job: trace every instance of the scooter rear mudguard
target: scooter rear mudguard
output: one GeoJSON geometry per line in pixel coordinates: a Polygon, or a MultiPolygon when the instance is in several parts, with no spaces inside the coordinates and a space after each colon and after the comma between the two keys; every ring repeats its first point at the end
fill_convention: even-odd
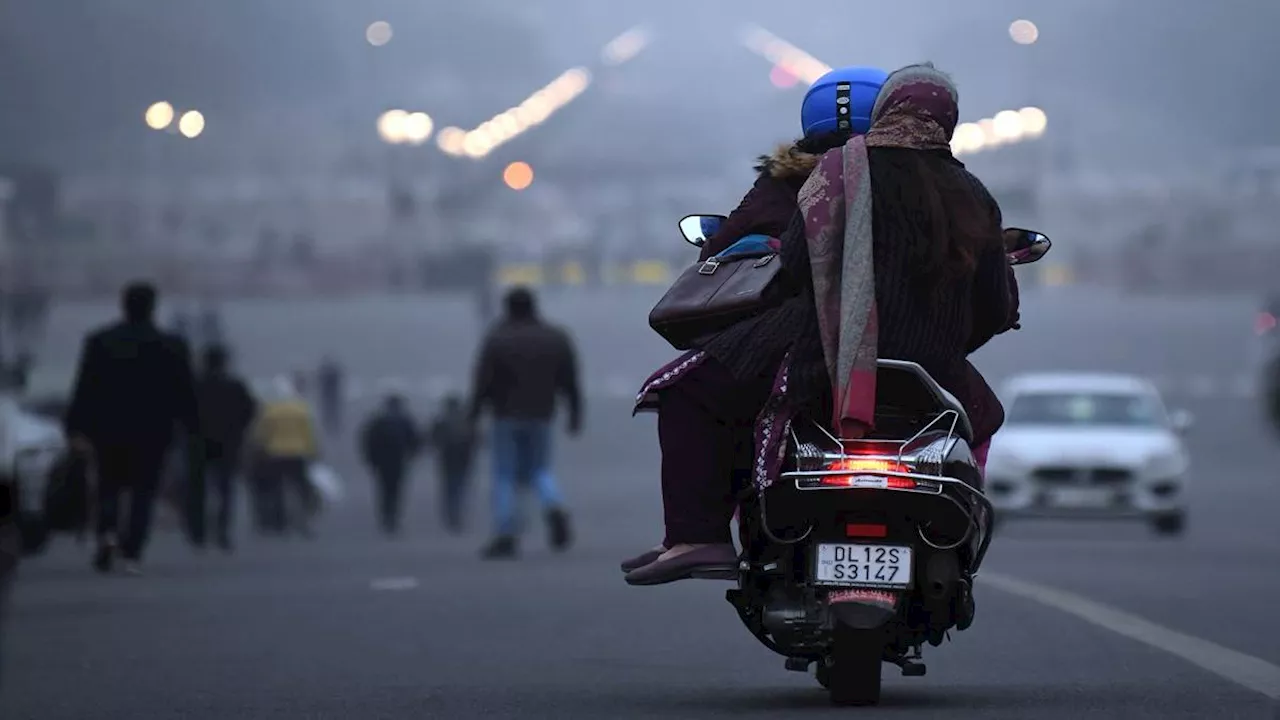
{"type": "Polygon", "coordinates": [[[904,591],[867,588],[834,589],[828,594],[827,600],[829,611],[834,621],[854,629],[869,630],[883,626],[897,615],[899,605],[903,602],[905,595],[904,591]]]}

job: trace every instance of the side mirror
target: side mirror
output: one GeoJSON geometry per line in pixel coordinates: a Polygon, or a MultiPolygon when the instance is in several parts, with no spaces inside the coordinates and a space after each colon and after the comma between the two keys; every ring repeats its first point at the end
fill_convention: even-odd
{"type": "Polygon", "coordinates": [[[1011,265],[1019,265],[1032,263],[1038,261],[1048,252],[1052,245],[1051,240],[1045,235],[1036,231],[1017,228],[1008,228],[1003,231],[1004,246],[1011,265]]]}
{"type": "Polygon", "coordinates": [[[1189,411],[1183,410],[1178,410],[1171,413],[1170,419],[1172,428],[1177,432],[1182,433],[1188,431],[1194,424],[1194,417],[1189,411]]]}
{"type": "Polygon", "coordinates": [[[679,228],[685,241],[697,247],[702,247],[711,236],[716,232],[727,217],[722,215],[687,215],[679,221],[679,228]]]}

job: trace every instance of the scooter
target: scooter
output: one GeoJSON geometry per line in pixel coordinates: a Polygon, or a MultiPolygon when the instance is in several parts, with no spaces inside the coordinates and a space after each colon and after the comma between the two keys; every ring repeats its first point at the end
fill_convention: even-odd
{"type": "MultiPolygon", "coordinates": [[[[963,406],[917,363],[892,359],[878,360],[875,429],[870,436],[854,440],[838,438],[817,422],[801,419],[791,425],[781,480],[743,501],[739,516],[742,551],[737,569],[723,578],[737,582],[725,595],[748,630],[767,648],[785,657],[787,670],[806,672],[814,666],[816,679],[839,705],[867,705],[879,702],[883,664],[897,665],[905,676],[923,676],[922,646],[926,643],[936,647],[949,638],[949,630],[965,631],[974,621],[973,584],[991,542],[994,510],[982,491],[982,476],[972,450],[973,431],[963,406]]],[[[1013,228],[1003,233],[1010,265],[1033,263],[1043,257],[1052,245],[1048,237],[1035,231],[1013,228]]],[[[689,215],[679,222],[687,242],[701,247],[725,218],[717,215],[689,215]]]]}

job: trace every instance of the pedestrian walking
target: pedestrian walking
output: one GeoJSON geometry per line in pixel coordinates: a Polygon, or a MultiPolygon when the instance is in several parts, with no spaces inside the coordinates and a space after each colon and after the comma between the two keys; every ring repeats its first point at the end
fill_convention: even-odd
{"type": "Polygon", "coordinates": [[[228,351],[222,345],[212,345],[204,353],[203,372],[197,381],[197,398],[201,429],[198,449],[202,454],[202,474],[193,478],[188,497],[188,523],[192,542],[198,546],[203,546],[206,534],[208,485],[212,485],[217,504],[214,530],[218,547],[227,552],[232,551],[231,526],[235,500],[234,487],[244,449],[245,437],[256,416],[257,404],[244,380],[230,372],[228,351]]]}
{"type": "Polygon", "coordinates": [[[421,445],[421,439],[416,423],[406,407],[404,397],[393,391],[385,399],[383,404],[366,422],[361,433],[361,450],[363,458],[370,469],[376,484],[378,520],[383,531],[390,537],[399,533],[404,493],[412,462],[421,445]]]}
{"type": "Polygon", "coordinates": [[[552,424],[557,398],[563,397],[568,406],[568,432],[575,436],[581,429],[582,410],[575,350],[568,333],[541,320],[532,291],[523,287],[511,290],[504,299],[504,315],[491,329],[484,340],[475,368],[471,417],[474,422],[487,410],[492,414],[491,446],[493,475],[492,500],[494,539],[483,551],[484,558],[511,558],[517,553],[516,484],[532,484],[544,510],[553,549],[565,550],[571,542],[570,521],[552,469],[552,424]]]}
{"type": "Polygon", "coordinates": [[[331,357],[324,357],[317,372],[320,395],[320,410],[326,430],[333,435],[341,432],[344,406],[345,374],[342,367],[331,357]]]}
{"type": "Polygon", "coordinates": [[[446,398],[439,413],[431,422],[428,438],[429,447],[436,452],[437,476],[441,491],[441,509],[445,526],[451,533],[459,533],[464,529],[466,512],[466,499],[474,454],[478,441],[475,425],[471,421],[462,398],[455,395],[446,398]]]}
{"type": "Polygon", "coordinates": [[[184,340],[157,328],[154,319],[158,293],[150,283],[130,284],[122,293],[123,320],[89,335],[83,346],[64,429],[74,447],[91,451],[97,468],[98,546],[93,565],[102,572],[111,570],[117,550],[122,551],[126,571],[136,573],[146,544],[166,454],[173,441],[175,426],[190,436],[198,431],[198,416],[189,350],[184,340]],[[130,495],[127,526],[121,531],[121,495],[127,491],[130,495]]]}
{"type": "Polygon", "coordinates": [[[285,376],[274,381],[274,396],[263,404],[252,432],[253,443],[259,465],[255,470],[265,523],[270,532],[283,533],[293,529],[305,536],[311,536],[310,520],[318,506],[318,498],[308,478],[309,466],[319,457],[319,444],[312,410],[300,393],[294,381],[285,376]]]}

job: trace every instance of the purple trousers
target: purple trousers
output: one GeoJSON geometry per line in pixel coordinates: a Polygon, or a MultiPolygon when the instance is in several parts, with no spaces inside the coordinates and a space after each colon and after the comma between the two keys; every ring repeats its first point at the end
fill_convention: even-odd
{"type": "Polygon", "coordinates": [[[724,366],[709,358],[673,384],[659,391],[658,430],[662,454],[661,473],[666,537],[663,545],[718,543],[731,543],[729,524],[737,505],[737,496],[748,481],[753,454],[753,435],[754,423],[772,388],[773,378],[735,379],[724,366]]]}

